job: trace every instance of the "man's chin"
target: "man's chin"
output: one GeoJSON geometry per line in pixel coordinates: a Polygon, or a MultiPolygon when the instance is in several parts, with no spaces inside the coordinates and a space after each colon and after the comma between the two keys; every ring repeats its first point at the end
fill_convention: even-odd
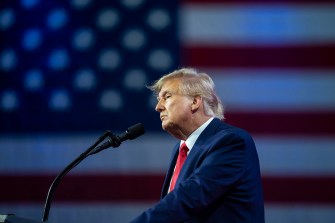
{"type": "Polygon", "coordinates": [[[168,120],[163,120],[162,123],[162,129],[166,131],[168,131],[170,129],[171,125],[172,124],[166,121],[168,120]]]}
{"type": "Polygon", "coordinates": [[[161,125],[162,127],[162,129],[166,131],[167,126],[164,122],[163,120],[161,125]]]}

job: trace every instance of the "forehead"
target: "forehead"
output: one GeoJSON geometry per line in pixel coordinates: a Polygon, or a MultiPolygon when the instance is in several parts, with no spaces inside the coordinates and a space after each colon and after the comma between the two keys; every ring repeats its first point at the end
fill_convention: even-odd
{"type": "Polygon", "coordinates": [[[161,96],[167,93],[176,92],[178,92],[180,83],[181,81],[178,79],[169,79],[171,80],[166,80],[162,86],[159,92],[158,96],[161,96]]]}

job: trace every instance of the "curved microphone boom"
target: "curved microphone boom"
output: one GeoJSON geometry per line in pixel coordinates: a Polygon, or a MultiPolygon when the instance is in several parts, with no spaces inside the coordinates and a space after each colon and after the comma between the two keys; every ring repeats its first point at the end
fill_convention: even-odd
{"type": "Polygon", "coordinates": [[[122,142],[128,139],[132,140],[145,133],[144,127],[140,122],[130,127],[123,133],[116,137],[111,131],[107,131],[101,136],[99,138],[96,142],[83,153],[74,160],[59,174],[57,176],[52,183],[49,189],[46,200],[43,215],[42,222],[47,222],[51,205],[51,201],[56,188],[65,175],[72,169],[76,166],[84,159],[90,155],[100,152],[100,151],[109,147],[116,147],[120,146],[121,142],[122,142]],[[108,137],[108,141],[99,146],[98,145],[106,139],[108,137]]]}

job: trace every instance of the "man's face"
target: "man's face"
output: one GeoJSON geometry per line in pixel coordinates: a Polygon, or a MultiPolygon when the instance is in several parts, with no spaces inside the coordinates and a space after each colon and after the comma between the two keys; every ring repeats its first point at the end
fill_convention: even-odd
{"type": "Polygon", "coordinates": [[[164,83],[158,96],[158,102],[156,106],[156,111],[160,112],[160,116],[162,123],[162,128],[166,131],[178,138],[180,138],[187,128],[192,115],[191,107],[192,103],[192,98],[188,96],[181,95],[179,92],[179,85],[182,82],[178,79],[173,79],[167,81],[164,83]]]}

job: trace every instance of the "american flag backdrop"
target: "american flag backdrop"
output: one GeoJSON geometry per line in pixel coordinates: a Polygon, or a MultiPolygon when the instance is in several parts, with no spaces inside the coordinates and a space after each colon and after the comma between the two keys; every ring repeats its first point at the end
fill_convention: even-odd
{"type": "Polygon", "coordinates": [[[171,150],[176,140],[161,130],[159,116],[154,110],[156,100],[145,85],[180,67],[194,67],[209,74],[216,84],[216,89],[225,106],[227,122],[248,130],[254,137],[259,154],[264,190],[266,223],[335,223],[335,10],[335,1],[329,0],[257,0],[253,1],[239,0],[179,0],[160,1],[150,0],[72,0],[68,1],[52,0],[1,0],[0,5],[0,209],[0,214],[14,213],[18,216],[41,221],[46,196],[50,185],[58,173],[91,145],[108,129],[118,134],[137,122],[143,123],[147,133],[136,140],[123,142],[119,149],[108,149],[86,159],[66,176],[56,190],[50,212],[49,222],[128,222],[158,201],[171,150]]]}

